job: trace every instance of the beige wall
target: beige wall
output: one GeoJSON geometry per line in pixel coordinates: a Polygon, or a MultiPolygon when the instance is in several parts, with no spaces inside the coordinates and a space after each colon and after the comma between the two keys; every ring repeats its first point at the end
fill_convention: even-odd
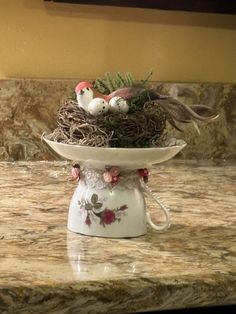
{"type": "Polygon", "coordinates": [[[154,70],[153,79],[164,81],[185,81],[236,82],[236,15],[224,15],[166,11],[143,9],[122,8],[46,3],[42,0],[0,0],[0,77],[32,77],[67,78],[93,78],[103,74],[107,71],[132,71],[137,78],[144,77],[150,69],[154,70]]]}

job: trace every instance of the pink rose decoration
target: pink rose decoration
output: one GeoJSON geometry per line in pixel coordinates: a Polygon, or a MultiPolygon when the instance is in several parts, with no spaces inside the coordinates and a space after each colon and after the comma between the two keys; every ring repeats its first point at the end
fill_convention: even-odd
{"type": "Polygon", "coordinates": [[[111,176],[118,176],[120,174],[120,170],[119,167],[117,167],[113,166],[110,170],[109,173],[110,171],[111,176]]]}
{"type": "Polygon", "coordinates": [[[119,180],[119,176],[112,176],[112,178],[111,183],[114,184],[118,183],[119,180]]]}
{"type": "Polygon", "coordinates": [[[72,167],[71,174],[73,179],[78,180],[80,179],[80,169],[76,167],[72,167]]]}
{"type": "Polygon", "coordinates": [[[105,210],[102,217],[102,222],[105,224],[110,224],[115,222],[116,218],[115,214],[112,210],[108,209],[105,209],[105,210]]]}
{"type": "Polygon", "coordinates": [[[149,175],[148,169],[146,168],[142,169],[139,169],[138,171],[140,176],[145,177],[149,175]]]}
{"type": "Polygon", "coordinates": [[[106,183],[110,183],[112,181],[112,177],[110,173],[111,172],[106,171],[108,172],[104,172],[103,174],[103,178],[106,183]]]}
{"type": "Polygon", "coordinates": [[[144,183],[147,183],[148,181],[149,172],[147,168],[142,168],[144,169],[140,169],[138,170],[139,176],[141,176],[143,179],[144,183]]]}

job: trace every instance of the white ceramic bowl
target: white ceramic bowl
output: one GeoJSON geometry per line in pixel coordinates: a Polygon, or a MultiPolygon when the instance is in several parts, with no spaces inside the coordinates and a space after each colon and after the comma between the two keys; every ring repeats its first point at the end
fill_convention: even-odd
{"type": "Polygon", "coordinates": [[[115,148],[93,147],[77,145],[68,144],[56,142],[49,139],[49,135],[45,135],[47,136],[43,136],[44,141],[57,153],[61,156],[67,159],[84,163],[88,165],[92,165],[93,167],[102,168],[106,165],[119,166],[123,168],[136,169],[142,168],[149,167],[155,164],[164,162],[172,158],[180,151],[186,146],[186,142],[182,140],[172,140],[173,145],[164,147],[142,148],[115,148]]]}

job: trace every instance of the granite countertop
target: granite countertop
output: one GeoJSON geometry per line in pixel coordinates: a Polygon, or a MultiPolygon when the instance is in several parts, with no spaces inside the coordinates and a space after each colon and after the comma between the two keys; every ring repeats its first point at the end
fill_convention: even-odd
{"type": "MultiPolygon", "coordinates": [[[[66,229],[67,213],[70,200],[76,184],[70,178],[70,164],[65,162],[30,162],[0,163],[0,313],[7,313],[114,313],[128,313],[147,310],[156,310],[212,305],[236,304],[236,187],[236,165],[228,162],[221,163],[174,160],[156,167],[151,172],[149,187],[154,191],[158,191],[159,195],[171,209],[172,225],[166,232],[158,232],[148,229],[147,235],[131,239],[109,239],[89,237],[71,233],[66,229]]],[[[154,218],[158,220],[158,212],[150,200],[149,206],[154,218]]]]}

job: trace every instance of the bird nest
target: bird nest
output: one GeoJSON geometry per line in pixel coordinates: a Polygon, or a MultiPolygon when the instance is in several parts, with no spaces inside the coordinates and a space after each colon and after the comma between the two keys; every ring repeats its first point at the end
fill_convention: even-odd
{"type": "Polygon", "coordinates": [[[57,122],[58,126],[50,136],[51,140],[68,144],[74,144],[96,147],[123,147],[125,148],[140,147],[163,146],[166,139],[166,126],[167,116],[164,110],[157,104],[148,101],[141,110],[130,113],[110,113],[106,115],[98,116],[94,116],[87,112],[82,108],[78,106],[78,103],[72,100],[68,100],[58,111],[57,122]]]}
{"type": "MultiPolygon", "coordinates": [[[[126,101],[129,110],[125,112],[121,110],[114,112],[110,110],[104,114],[96,115],[82,106],[77,98],[78,94],[74,95],[73,99],[66,101],[64,105],[58,110],[57,123],[57,127],[50,136],[51,140],[68,144],[74,144],[96,147],[121,147],[125,148],[140,147],[150,147],[154,146],[158,147],[165,146],[167,138],[167,121],[173,128],[182,131],[178,124],[193,123],[199,134],[198,123],[206,124],[215,120],[219,115],[208,107],[200,104],[188,106],[173,98],[168,95],[160,95],[156,89],[146,84],[152,72],[146,79],[136,83],[130,72],[123,75],[119,72],[113,77],[107,72],[105,79],[96,79],[91,86],[95,92],[100,92],[100,100],[106,95],[111,100],[117,96],[126,101]]],[[[76,88],[81,85],[87,85],[88,82],[81,82],[76,88]]],[[[83,95],[85,89],[82,89],[83,93],[78,95],[83,95]]]]}

